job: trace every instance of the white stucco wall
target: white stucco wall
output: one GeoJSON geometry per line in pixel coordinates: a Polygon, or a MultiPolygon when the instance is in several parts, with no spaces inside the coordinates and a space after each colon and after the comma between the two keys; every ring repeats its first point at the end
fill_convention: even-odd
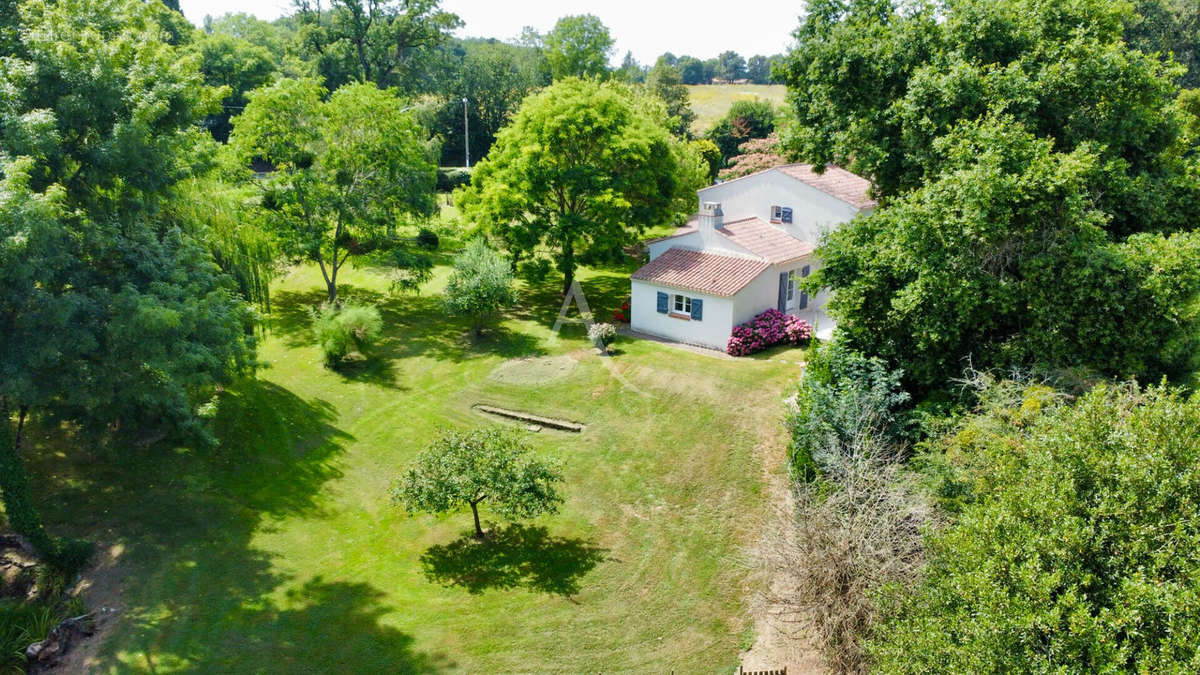
{"type": "Polygon", "coordinates": [[[699,190],[699,202],[720,202],[726,222],[754,215],[770,223],[772,206],[792,207],[793,211],[793,224],[779,226],[803,241],[817,244],[821,234],[850,220],[859,213],[859,209],[778,171],[768,171],[699,190]]]}
{"type": "Polygon", "coordinates": [[[684,343],[724,350],[733,326],[732,316],[733,308],[733,299],[670,288],[632,279],[631,286],[631,328],[636,331],[684,343]],[[678,293],[703,300],[703,318],[699,321],[692,321],[657,312],[657,295],[659,291],[672,294],[678,293]]]}

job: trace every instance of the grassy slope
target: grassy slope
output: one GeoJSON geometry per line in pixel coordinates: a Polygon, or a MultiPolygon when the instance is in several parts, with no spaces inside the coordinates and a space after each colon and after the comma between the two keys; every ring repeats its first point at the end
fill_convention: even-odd
{"type": "Polygon", "coordinates": [[[778,106],[783,104],[786,92],[785,85],[750,85],[688,85],[691,106],[697,117],[692,127],[694,132],[702,134],[727,112],[734,102],[740,100],[768,100],[778,106]]]}
{"type": "MultiPolygon", "coordinates": [[[[368,271],[347,270],[345,295],[380,301],[388,330],[378,365],[346,376],[325,370],[307,332],[306,307],[322,298],[314,270],[296,269],[277,285],[274,327],[260,349],[268,368],[222,395],[215,422],[222,444],[216,451],[131,449],[67,464],[52,449],[65,439],[41,436],[35,468],[58,486],[42,505],[51,523],[73,522],[78,534],[126,546],[125,616],[101,653],[110,671],[285,672],[567,671],[628,670],[698,672],[733,666],[747,638],[745,568],[740,564],[764,517],[764,471],[779,468],[783,441],[778,422],[781,396],[797,374],[797,366],[768,360],[720,360],[648,342],[622,340],[611,363],[625,383],[606,370],[574,326],[553,342],[549,328],[558,309],[554,279],[524,294],[522,306],[490,340],[472,344],[463,325],[444,321],[434,295],[446,279],[443,267],[423,295],[385,296],[386,280],[368,271]],[[539,451],[565,460],[567,503],[561,513],[510,529],[483,550],[461,538],[470,528],[469,514],[409,517],[388,503],[387,489],[405,464],[440,428],[484,423],[469,406],[480,401],[583,421],[590,426],[582,436],[545,432],[529,436],[539,451]],[[573,356],[579,363],[568,377],[538,385],[504,385],[488,377],[506,359],[537,354],[573,356]]],[[[627,292],[627,271],[583,272],[583,284],[594,306],[605,316],[627,292]]],[[[770,355],[796,361],[791,350],[770,355]]]]}

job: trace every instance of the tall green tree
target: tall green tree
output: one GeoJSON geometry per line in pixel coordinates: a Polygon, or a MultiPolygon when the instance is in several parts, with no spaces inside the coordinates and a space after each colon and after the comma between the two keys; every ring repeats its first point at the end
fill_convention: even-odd
{"type": "Polygon", "coordinates": [[[474,169],[471,186],[459,194],[458,203],[468,217],[491,228],[504,239],[516,259],[545,244],[555,248],[566,294],[573,282],[580,248],[588,245],[606,250],[628,243],[646,227],[675,220],[690,211],[695,190],[704,184],[707,169],[689,146],[673,137],[661,122],[667,118],[664,105],[626,85],[568,78],[528,98],[511,123],[501,131],[489,156],[474,169]]]}
{"type": "Polygon", "coordinates": [[[744,78],[746,75],[746,62],[744,58],[736,52],[732,51],[725,51],[718,56],[718,63],[715,76],[721,79],[731,81],[744,78]]]}
{"type": "Polygon", "coordinates": [[[327,88],[333,90],[351,82],[370,82],[380,88],[397,87],[406,92],[426,91],[433,82],[425,78],[426,68],[437,47],[449,40],[449,33],[462,25],[458,15],[440,9],[440,0],[331,0],[326,9],[319,0],[294,0],[299,27],[298,38],[304,51],[314,60],[327,88]]]}
{"type": "Polygon", "coordinates": [[[1148,53],[1157,52],[1182,64],[1187,69],[1179,78],[1180,85],[1185,88],[1200,88],[1200,5],[1190,0],[1138,0],[1135,4],[1135,12],[1127,23],[1124,34],[1126,41],[1133,47],[1148,53]]]}
{"type": "Polygon", "coordinates": [[[970,366],[983,369],[1042,364],[1054,367],[1081,367],[1117,377],[1180,375],[1190,367],[1196,347],[1196,299],[1200,290],[1200,238],[1191,233],[1170,236],[1147,232],[1116,243],[1107,235],[1108,218],[1089,188],[1104,171],[1103,160],[1082,148],[1067,154],[1055,152],[1052,140],[1036,138],[1010,117],[964,124],[938,144],[943,172],[926,185],[899,198],[887,206],[830,234],[818,251],[824,262],[811,286],[834,288],[831,310],[839,317],[839,331],[854,347],[903,367],[910,383],[924,390],[940,386],[970,366]]]}
{"type": "Polygon", "coordinates": [[[794,153],[813,164],[839,164],[872,179],[878,196],[885,200],[919,186],[939,171],[935,141],[959,124],[990,112],[1010,115],[1037,136],[1052,138],[1061,152],[1091,146],[1103,162],[1096,193],[1110,217],[1109,229],[1117,234],[1185,226],[1197,216],[1194,186],[1178,180],[1180,159],[1174,149],[1179,133],[1179,120],[1172,110],[1180,67],[1127,46],[1122,30],[1133,18],[1130,4],[1091,0],[1063,3],[1044,0],[962,0],[944,8],[880,0],[815,0],[796,34],[797,46],[782,69],[798,121],[785,141],[794,153]]]}
{"type": "Polygon", "coordinates": [[[683,84],[679,71],[662,58],[657,62],[646,78],[646,88],[664,102],[669,116],[668,126],[672,133],[681,138],[691,138],[691,127],[697,117],[691,107],[689,91],[683,84]]]}
{"type": "Polygon", "coordinates": [[[491,427],[465,432],[449,432],[426,448],[392,490],[392,497],[410,513],[426,512],[442,514],[469,506],[473,515],[476,538],[485,537],[479,515],[479,505],[486,501],[500,514],[510,519],[525,519],[548,513],[555,513],[563,500],[554,486],[563,479],[557,463],[536,459],[527,444],[513,430],[491,427]]]}
{"type": "Polygon", "coordinates": [[[696,58],[687,55],[679,57],[676,66],[679,70],[683,84],[688,85],[694,85],[707,83],[706,82],[703,62],[696,58]]]}
{"type": "Polygon", "coordinates": [[[508,44],[493,40],[460,40],[447,50],[445,76],[438,88],[442,98],[436,112],[433,126],[442,138],[440,166],[459,166],[465,161],[464,134],[464,97],[468,118],[470,152],[474,161],[486,156],[495,140],[496,134],[509,120],[529,93],[550,83],[549,69],[539,49],[508,44]]]}
{"type": "Polygon", "coordinates": [[[614,42],[607,27],[593,14],[560,17],[552,30],[544,36],[543,44],[553,78],[557,80],[569,77],[599,77],[608,74],[614,42]]]}
{"type": "Polygon", "coordinates": [[[256,180],[263,191],[262,204],[267,222],[285,255],[317,263],[325,280],[330,304],[336,301],[338,274],[348,260],[356,254],[387,252],[412,275],[406,281],[417,284],[427,276],[430,262],[411,245],[395,236],[395,227],[405,217],[433,214],[436,170],[424,132],[403,109],[401,101],[392,90],[380,90],[369,84],[346,85],[323,102],[324,89],[314,81],[285,79],[252,93],[244,113],[234,119],[230,146],[245,165],[256,159],[270,163],[275,170],[256,180]]]}
{"type": "Polygon", "coordinates": [[[217,141],[226,142],[231,129],[230,118],[241,111],[247,102],[246,93],[265,85],[274,78],[281,64],[278,56],[244,39],[222,34],[207,34],[200,37],[190,46],[201,55],[201,71],[208,85],[216,87],[227,86],[228,94],[221,102],[221,111],[206,118],[205,125],[217,141]]]}
{"type": "Polygon", "coordinates": [[[21,5],[19,43],[0,67],[0,129],[0,371],[0,425],[16,424],[16,433],[5,430],[3,495],[11,524],[57,557],[70,555],[59,545],[47,542],[21,485],[30,486],[20,461],[21,423],[38,416],[72,420],[85,433],[144,433],[159,430],[207,438],[195,412],[198,404],[253,363],[252,315],[230,278],[219,270],[195,223],[181,224],[163,215],[179,181],[195,171],[194,150],[201,139],[198,123],[215,108],[220,94],[204,85],[197,58],[165,42],[164,17],[173,13],[161,4],[127,0],[65,0],[21,5]]]}

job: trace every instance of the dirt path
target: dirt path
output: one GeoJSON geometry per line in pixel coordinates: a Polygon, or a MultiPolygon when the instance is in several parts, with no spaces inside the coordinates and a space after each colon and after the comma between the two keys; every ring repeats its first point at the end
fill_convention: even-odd
{"type": "Polygon", "coordinates": [[[125,583],[125,567],[121,562],[124,552],[124,546],[117,544],[97,551],[95,564],[83,573],[73,593],[82,597],[87,610],[93,614],[95,629],[93,635],[73,645],[65,657],[56,668],[46,672],[67,674],[89,672],[100,665],[97,656],[101,646],[123,615],[125,609],[122,599],[125,583]]]}
{"type": "MultiPolygon", "coordinates": [[[[786,475],[777,470],[786,462],[787,435],[781,427],[786,401],[776,407],[765,406],[758,413],[761,429],[777,429],[760,443],[756,453],[762,461],[763,480],[767,487],[768,503],[772,505],[771,511],[764,520],[764,529],[758,547],[747,552],[746,563],[752,570],[753,591],[748,602],[756,638],[754,644],[740,655],[741,665],[748,671],[781,669],[786,666],[788,673],[830,673],[812,636],[813,632],[807,620],[778,599],[788,597],[796,582],[782,575],[777,566],[770,563],[769,551],[774,547],[789,545],[795,538],[793,497],[786,475]]],[[[802,379],[805,363],[798,363],[802,379]]]]}

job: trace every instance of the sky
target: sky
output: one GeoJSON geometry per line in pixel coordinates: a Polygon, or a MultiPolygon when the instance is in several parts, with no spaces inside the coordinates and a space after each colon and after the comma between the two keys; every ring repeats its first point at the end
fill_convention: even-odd
{"type": "MultiPolygon", "coordinates": [[[[516,37],[524,26],[530,26],[543,33],[549,30],[560,16],[587,13],[596,14],[608,27],[615,40],[614,64],[619,62],[627,50],[640,62],[649,66],[664,52],[709,59],[726,50],[733,50],[746,57],[758,54],[769,55],[784,52],[791,41],[790,33],[797,27],[803,4],[801,0],[743,0],[739,2],[703,0],[544,0],[505,2],[497,0],[442,0],[442,7],[459,15],[466,25],[455,33],[460,37],[493,37],[507,40],[516,37]]],[[[181,7],[189,20],[200,26],[205,15],[219,15],[228,12],[246,12],[268,21],[290,12],[291,0],[181,0],[181,7]]]]}

